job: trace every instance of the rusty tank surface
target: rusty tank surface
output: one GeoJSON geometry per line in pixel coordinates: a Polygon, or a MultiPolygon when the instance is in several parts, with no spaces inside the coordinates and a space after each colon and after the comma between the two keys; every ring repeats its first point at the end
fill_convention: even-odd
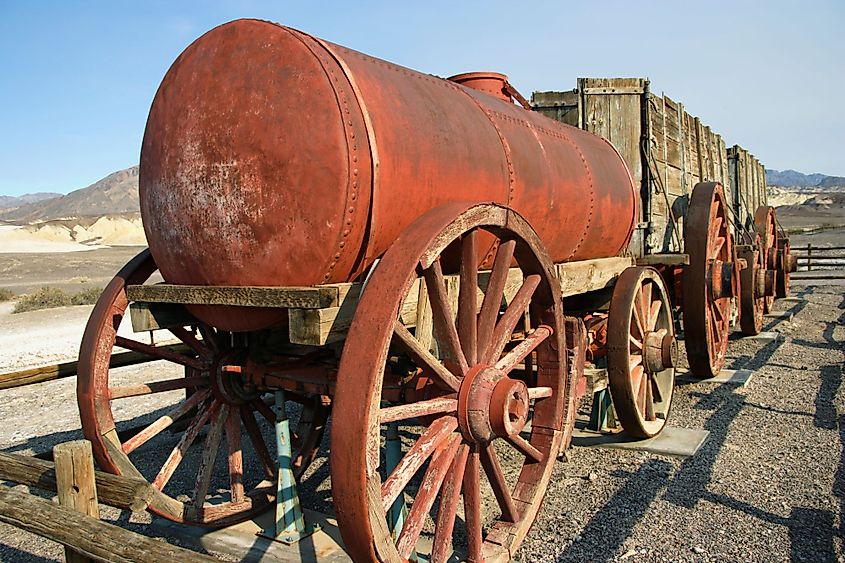
{"type": "MultiPolygon", "coordinates": [[[[637,194],[625,162],[608,142],[593,134],[556,122],[512,103],[504,76],[491,73],[460,75],[452,81],[406,69],[277,24],[255,20],[237,20],[211,30],[188,47],[170,68],[153,101],[143,140],[140,167],[141,212],[150,250],[165,280],[178,285],[298,286],[351,281],[362,275],[406,227],[429,210],[450,202],[492,202],[509,206],[531,222],[555,262],[615,256],[625,251],[637,218],[637,194]]],[[[205,306],[190,308],[203,321],[229,331],[255,330],[285,321],[284,310],[238,310],[205,306]]]]}

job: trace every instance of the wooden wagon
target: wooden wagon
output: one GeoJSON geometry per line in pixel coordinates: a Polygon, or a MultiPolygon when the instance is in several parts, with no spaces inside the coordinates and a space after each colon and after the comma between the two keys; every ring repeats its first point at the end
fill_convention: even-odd
{"type": "Polygon", "coordinates": [[[743,333],[756,335],[761,329],[763,312],[770,308],[775,295],[787,296],[790,265],[788,240],[777,227],[774,209],[768,206],[764,166],[751,154],[737,145],[727,148],[724,139],[698,118],[686,112],[682,103],[651,92],[649,80],[640,78],[579,78],[575,89],[568,91],[534,92],[531,107],[547,116],[600,135],[612,143],[627,162],[636,184],[640,186],[642,204],[638,234],[631,241],[630,252],[640,264],[653,265],[666,277],[673,294],[673,301],[683,312],[688,357],[692,372],[702,377],[716,376],[723,363],[730,323],[739,312],[743,333]],[[731,264],[739,257],[739,269],[726,265],[717,291],[704,290],[712,276],[710,261],[731,264]],[[697,191],[710,193],[697,197],[697,191]]]}
{"type": "Polygon", "coordinates": [[[471,73],[443,80],[386,63],[277,24],[243,19],[210,31],[187,49],[164,79],[150,113],[140,161],[141,205],[150,248],[128,263],[103,292],[85,330],[79,360],[78,400],[84,432],[100,465],[110,472],[148,480],[155,490],[149,510],[176,521],[213,527],[242,520],[276,504],[276,526],[268,533],[290,543],[309,533],[296,493],[331,423],[331,500],[350,557],[363,561],[509,559],[526,536],[541,506],[558,454],[569,443],[580,398],[587,386],[586,364],[605,365],[615,411],[626,432],[635,437],[653,437],[665,426],[672,403],[676,360],[675,303],[682,303],[687,350],[698,376],[716,374],[724,358],[732,298],[738,294],[739,262],[735,258],[724,143],[670,100],[651,97],[643,80],[595,86],[582,80],[578,91],[534,108],[603,134],[612,142],[539,116],[500,73],[471,73]],[[126,384],[109,364],[115,348],[131,350],[179,367],[181,373],[126,384]],[[148,413],[144,426],[130,430],[119,424],[130,401],[145,406],[160,392],[176,403],[148,413]],[[190,350],[181,353],[118,330],[128,311],[135,332],[167,330],[190,350]]]}

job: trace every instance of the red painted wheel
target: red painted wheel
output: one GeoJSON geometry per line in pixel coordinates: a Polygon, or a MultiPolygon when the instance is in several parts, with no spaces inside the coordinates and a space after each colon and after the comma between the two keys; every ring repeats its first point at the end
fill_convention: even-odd
{"type": "Polygon", "coordinates": [[[661,275],[653,268],[633,267],[624,271],[615,284],[608,317],[607,347],[609,386],[616,414],[625,432],[635,438],[650,438],[657,435],[664,427],[668,419],[673,394],[677,353],[671,304],[661,275]]]}
{"type": "Polygon", "coordinates": [[[500,206],[456,204],[432,210],[409,227],[385,253],[360,299],[341,357],[332,425],[332,488],[337,517],[346,548],[355,561],[406,561],[414,551],[437,563],[455,556],[471,561],[510,557],[520,545],[538,513],[560,446],[567,405],[572,405],[572,382],[567,379],[564,330],[559,285],[552,265],[535,233],[520,216],[500,206]],[[436,355],[419,342],[426,336],[412,334],[397,317],[417,277],[425,280],[439,351],[436,355]],[[434,382],[426,399],[416,401],[395,391],[403,377],[391,368],[396,360],[434,382]],[[387,423],[398,422],[404,439],[401,458],[389,472],[379,452],[387,423]],[[385,515],[397,498],[409,507],[403,526],[392,535],[385,515]],[[446,264],[454,265],[446,271],[458,272],[457,320],[444,279],[446,264]],[[496,250],[491,273],[478,274],[478,269],[491,239],[496,250]],[[486,476],[496,500],[482,501],[482,474],[486,476]],[[534,330],[514,331],[528,308],[534,330]],[[519,366],[531,351],[536,355],[530,375],[519,366]],[[519,288],[501,313],[506,285],[519,288]],[[433,526],[427,522],[433,506],[438,506],[433,526]]]}
{"type": "Polygon", "coordinates": [[[791,271],[789,263],[791,254],[790,249],[789,239],[785,237],[781,236],[778,240],[776,283],[776,298],[783,298],[788,297],[790,293],[790,273],[791,271]]]}
{"type": "Polygon", "coordinates": [[[778,239],[774,208],[770,206],[759,206],[755,212],[754,220],[755,230],[761,237],[761,252],[766,275],[770,277],[774,276],[773,280],[766,280],[766,294],[764,298],[764,314],[772,310],[776,292],[778,272],[777,265],[778,239]]]}
{"type": "MultiPolygon", "coordinates": [[[[231,347],[231,337],[197,321],[196,330],[176,327],[169,330],[192,352],[181,353],[116,334],[129,305],[125,286],[145,283],[158,269],[147,249],[130,261],[105,288],[89,319],[81,344],[78,371],[77,395],[84,436],[92,443],[94,455],[103,471],[148,480],[158,492],[148,507],[152,512],[175,521],[198,525],[219,526],[241,521],[270,506],[275,497],[275,441],[272,434],[276,415],[258,393],[246,391],[235,375],[218,370],[223,360],[239,352],[231,347]],[[171,365],[151,364],[149,379],[140,384],[121,382],[123,375],[108,367],[115,347],[133,350],[171,365]],[[117,430],[115,418],[137,415],[140,410],[148,421],[129,436],[117,430]],[[258,460],[253,474],[244,471],[244,452],[258,460]],[[207,431],[201,447],[192,447],[206,427],[207,431]],[[248,446],[242,445],[242,430],[246,431],[248,446]],[[158,398],[155,408],[147,404],[158,398]]],[[[297,429],[302,447],[296,455],[300,474],[316,453],[328,413],[318,399],[302,398],[304,406],[297,429]]]]}
{"type": "Polygon", "coordinates": [[[765,297],[760,285],[765,272],[763,255],[761,251],[760,236],[756,235],[754,245],[745,247],[739,256],[746,260],[747,267],[741,271],[740,296],[740,323],[741,331],[746,335],[758,335],[762,329],[765,297]]]}
{"type": "Polygon", "coordinates": [[[734,265],[734,246],[726,215],[726,208],[722,186],[717,183],[700,183],[695,186],[690,201],[685,230],[685,247],[690,263],[685,267],[683,275],[683,312],[685,345],[692,375],[701,378],[715,377],[720,371],[724,362],[730,326],[731,296],[736,292],[738,285],[738,272],[734,265]]]}

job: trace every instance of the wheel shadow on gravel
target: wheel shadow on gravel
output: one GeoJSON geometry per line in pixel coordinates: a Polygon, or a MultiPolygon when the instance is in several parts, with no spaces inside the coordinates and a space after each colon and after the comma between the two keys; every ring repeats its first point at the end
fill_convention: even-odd
{"type": "MultiPolygon", "coordinates": [[[[695,393],[691,396],[700,399],[694,408],[713,412],[704,423],[704,429],[710,431],[708,438],[696,455],[685,460],[667,488],[666,500],[686,508],[694,508],[698,501],[710,494],[706,487],[711,479],[717,458],[725,442],[731,424],[746,404],[745,395],[737,392],[742,387],[732,384],[721,384],[708,393],[695,393]]],[[[779,339],[768,343],[757,350],[753,356],[742,355],[734,359],[728,367],[733,370],[744,369],[754,370],[766,365],[784,341],[779,339]]],[[[797,315],[809,302],[805,300],[790,308],[789,312],[797,315]]],[[[797,295],[801,297],[812,293],[813,288],[809,287],[797,295]]],[[[766,328],[770,328],[783,320],[775,318],[766,328]]],[[[795,413],[805,415],[810,413],[795,413]]]]}
{"type": "MultiPolygon", "coordinates": [[[[834,404],[834,400],[842,384],[842,364],[832,364],[821,367],[821,379],[820,386],[815,399],[815,405],[814,425],[819,428],[831,430],[836,429],[838,424],[838,414],[834,404]]],[[[795,344],[827,350],[838,350],[845,355],[845,343],[834,339],[834,330],[845,323],[845,311],[834,321],[828,322],[822,334],[824,344],[795,339],[795,344]]],[[[845,294],[837,308],[845,310],[845,294]]]]}
{"type": "MultiPolygon", "coordinates": [[[[695,456],[684,461],[667,487],[665,500],[686,508],[694,508],[700,500],[716,503],[765,521],[788,528],[790,539],[790,561],[836,561],[836,554],[834,545],[835,517],[831,511],[795,506],[787,519],[726,495],[713,493],[707,489],[719,453],[725,442],[731,423],[745,406],[770,410],[774,409],[746,402],[744,395],[736,393],[738,386],[722,385],[707,394],[697,394],[700,400],[695,409],[715,410],[703,426],[711,432],[707,441],[695,456]]],[[[781,414],[812,416],[817,427],[832,429],[837,427],[837,414],[833,401],[841,384],[841,365],[828,365],[821,368],[821,382],[813,413],[777,411],[781,414]]],[[[778,339],[762,347],[752,356],[739,356],[729,365],[730,369],[757,369],[767,364],[783,342],[778,339]]],[[[826,344],[807,342],[797,339],[792,340],[796,345],[826,348],[841,348],[842,344],[832,339],[833,330],[845,317],[845,312],[836,321],[829,323],[823,334],[826,344]]],[[[845,450],[835,478],[834,495],[840,498],[840,514],[845,514],[845,450]]],[[[840,442],[845,445],[845,416],[839,420],[840,442]]],[[[806,306],[808,301],[796,303],[789,311],[796,315],[806,306]]],[[[800,297],[813,293],[813,288],[809,287],[800,293],[800,297]]],[[[783,319],[775,319],[766,328],[771,329],[783,319]]],[[[839,308],[845,308],[845,298],[839,308]]]]}
{"type": "Polygon", "coordinates": [[[790,562],[800,562],[837,561],[834,541],[834,515],[831,511],[802,507],[793,507],[788,518],[783,517],[764,510],[724,494],[707,492],[702,496],[703,500],[724,506],[772,524],[779,525],[787,528],[789,532],[790,544],[790,562]]]}
{"type": "MultiPolygon", "coordinates": [[[[716,496],[706,488],[710,482],[718,455],[724,444],[731,424],[747,403],[739,384],[721,384],[708,393],[693,394],[698,400],[695,409],[714,411],[703,426],[711,433],[696,455],[685,460],[677,471],[671,474],[671,464],[657,460],[649,460],[636,472],[631,474],[627,481],[591,520],[581,534],[581,538],[558,557],[558,561],[611,561],[662,490],[665,500],[692,510],[701,499],[722,504],[789,527],[793,546],[793,560],[801,561],[813,554],[823,560],[833,552],[832,529],[832,515],[823,511],[797,508],[788,520],[726,497],[716,496]],[[807,529],[815,529],[814,541],[808,541],[807,529]]],[[[746,355],[735,358],[728,369],[758,369],[769,361],[783,343],[782,338],[763,345],[753,356],[746,355]]],[[[809,302],[804,299],[786,310],[794,315],[802,311],[809,302]]],[[[765,326],[769,331],[786,319],[774,318],[765,326]]],[[[814,292],[811,285],[796,295],[802,298],[814,292]]],[[[812,413],[794,413],[811,417],[812,413]]]]}
{"type": "Polygon", "coordinates": [[[592,519],[581,533],[579,540],[571,544],[565,552],[558,556],[557,562],[608,561],[615,559],[617,553],[636,525],[642,518],[655,498],[664,490],[669,480],[673,465],[663,460],[649,459],[634,473],[617,471],[615,477],[628,475],[627,481],[592,519]]]}

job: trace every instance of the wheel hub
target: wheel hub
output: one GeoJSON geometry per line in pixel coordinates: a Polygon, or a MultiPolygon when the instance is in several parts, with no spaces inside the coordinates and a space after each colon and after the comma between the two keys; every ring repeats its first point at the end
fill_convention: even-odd
{"type": "Polygon", "coordinates": [[[644,365],[647,372],[652,374],[657,373],[675,366],[677,362],[678,354],[677,339],[665,329],[661,329],[647,333],[644,342],[644,365]]]}
{"type": "Polygon", "coordinates": [[[725,262],[718,260],[712,260],[708,273],[711,291],[712,299],[719,299],[736,296],[738,292],[738,271],[733,262],[725,262]]]}
{"type": "Polygon", "coordinates": [[[241,405],[259,397],[260,393],[246,385],[243,373],[244,369],[235,354],[224,356],[212,369],[214,374],[212,378],[212,391],[218,399],[233,405],[241,405]]]}
{"type": "Polygon", "coordinates": [[[463,381],[458,395],[458,420],[462,435],[465,439],[474,443],[485,444],[498,437],[512,436],[520,433],[527,423],[529,411],[528,387],[524,382],[507,377],[504,372],[491,366],[478,365],[469,370],[463,381]]]}

